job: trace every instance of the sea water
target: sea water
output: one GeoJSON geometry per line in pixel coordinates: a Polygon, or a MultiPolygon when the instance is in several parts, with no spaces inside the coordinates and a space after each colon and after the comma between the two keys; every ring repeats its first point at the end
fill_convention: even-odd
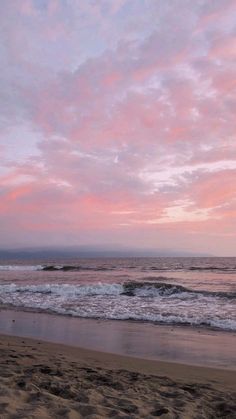
{"type": "Polygon", "coordinates": [[[88,318],[146,322],[173,325],[187,325],[193,327],[206,327],[231,332],[236,330],[236,258],[166,258],[139,258],[61,259],[49,260],[45,259],[13,260],[0,260],[0,308],[16,308],[22,310],[51,313],[61,315],[88,318]]]}

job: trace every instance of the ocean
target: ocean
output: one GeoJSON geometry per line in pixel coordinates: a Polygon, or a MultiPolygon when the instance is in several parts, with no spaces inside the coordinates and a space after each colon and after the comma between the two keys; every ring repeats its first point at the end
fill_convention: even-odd
{"type": "Polygon", "coordinates": [[[0,260],[0,308],[9,309],[14,308],[23,311],[44,312],[59,315],[83,318],[145,322],[156,324],[177,325],[208,328],[232,332],[236,332],[236,258],[134,258],[64,259],[48,260],[44,259],[0,260]]]}

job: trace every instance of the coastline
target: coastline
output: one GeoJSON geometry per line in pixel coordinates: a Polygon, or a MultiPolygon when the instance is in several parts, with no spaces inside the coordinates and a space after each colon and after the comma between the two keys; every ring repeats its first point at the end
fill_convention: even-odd
{"type": "Polygon", "coordinates": [[[0,314],[0,334],[31,338],[46,341],[103,352],[140,358],[191,365],[232,370],[236,370],[236,334],[206,329],[152,324],[139,322],[100,320],[72,317],[42,313],[7,310],[1,309],[0,314]]]}
{"type": "Polygon", "coordinates": [[[233,371],[143,359],[126,356],[117,355],[33,339],[12,336],[0,335],[0,350],[1,354],[0,377],[0,405],[3,419],[28,417],[35,418],[43,418],[62,417],[71,419],[80,418],[152,418],[160,416],[164,418],[210,418],[235,417],[236,377],[233,371]]]}

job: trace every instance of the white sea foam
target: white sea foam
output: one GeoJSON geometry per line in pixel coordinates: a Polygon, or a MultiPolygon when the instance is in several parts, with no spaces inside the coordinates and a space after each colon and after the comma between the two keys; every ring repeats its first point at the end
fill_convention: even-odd
{"type": "Polygon", "coordinates": [[[43,266],[41,265],[0,265],[0,271],[33,271],[42,270],[43,268],[43,266]]]}
{"type": "Polygon", "coordinates": [[[207,326],[232,331],[236,330],[235,299],[219,298],[213,294],[206,294],[187,292],[185,288],[166,285],[161,283],[154,286],[131,282],[127,284],[117,284],[101,283],[86,285],[61,284],[57,283],[19,285],[15,283],[0,285],[0,304],[36,310],[40,310],[78,317],[85,317],[105,319],[149,321],[167,324],[187,324],[193,326],[207,326]]]}
{"type": "Polygon", "coordinates": [[[49,284],[27,285],[21,286],[14,283],[9,284],[4,284],[0,285],[0,293],[39,293],[44,294],[65,295],[79,295],[83,296],[102,295],[120,295],[123,291],[123,286],[120,284],[103,284],[85,285],[77,286],[79,285],[63,284],[49,284]]]}

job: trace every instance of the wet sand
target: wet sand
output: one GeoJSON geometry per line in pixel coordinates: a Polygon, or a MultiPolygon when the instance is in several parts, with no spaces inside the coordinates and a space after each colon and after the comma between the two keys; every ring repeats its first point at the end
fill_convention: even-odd
{"type": "Polygon", "coordinates": [[[1,419],[40,418],[92,418],[96,419],[107,418],[178,418],[182,419],[193,418],[235,418],[236,406],[236,375],[234,371],[147,360],[99,352],[26,338],[0,335],[0,415],[1,419]]]}
{"type": "Polygon", "coordinates": [[[11,310],[0,310],[0,334],[26,337],[90,349],[98,351],[149,359],[219,368],[236,370],[236,333],[229,333],[213,330],[174,326],[164,326],[148,323],[125,321],[96,320],[54,315],[45,313],[26,312],[11,310]]]}

